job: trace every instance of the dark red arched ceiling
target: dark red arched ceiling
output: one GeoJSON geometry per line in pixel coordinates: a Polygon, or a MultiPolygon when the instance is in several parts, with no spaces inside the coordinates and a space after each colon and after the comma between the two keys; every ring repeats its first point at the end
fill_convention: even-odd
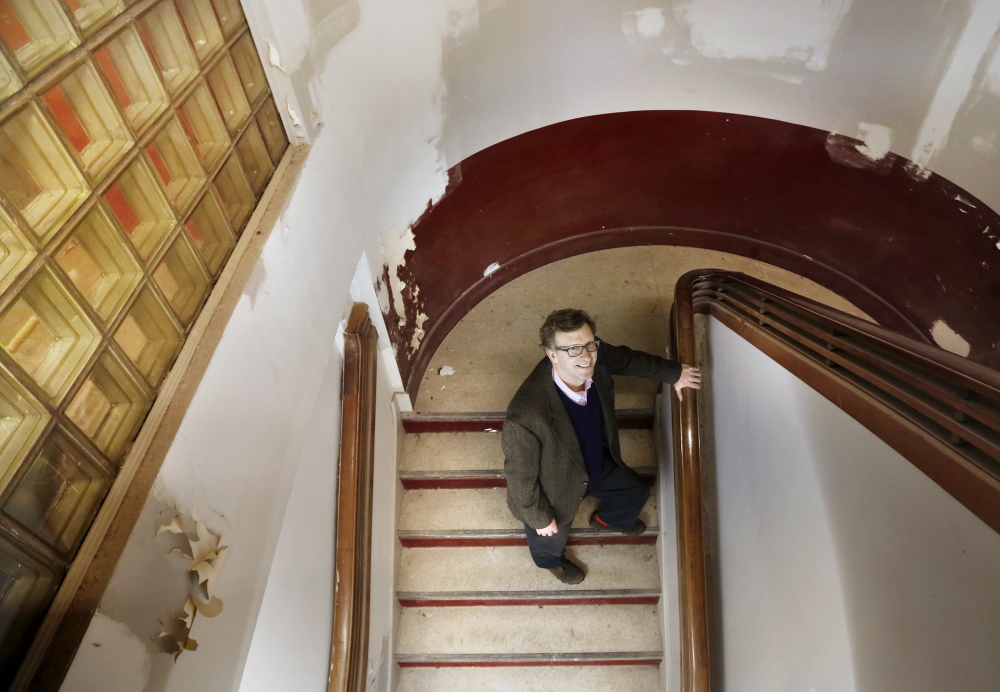
{"type": "Polygon", "coordinates": [[[970,358],[994,368],[1000,367],[1000,247],[1000,216],[946,179],[918,174],[906,160],[893,154],[878,162],[869,161],[855,147],[856,141],[815,129],[761,118],[708,112],[650,111],[600,115],[564,122],[519,135],[473,155],[451,170],[447,193],[413,225],[416,249],[407,252],[403,267],[386,267],[379,290],[386,290],[389,270],[407,285],[401,300],[407,314],[386,316],[407,389],[413,394],[431,355],[454,325],[478,302],[513,278],[552,261],[592,250],[640,244],[670,244],[718,249],[768,262],[811,279],[845,297],[884,325],[927,339],[933,324],[940,319],[971,344],[970,358]],[[427,316],[419,346],[412,348],[419,312],[427,316]],[[487,277],[483,272],[495,262],[500,267],[487,277]]]}

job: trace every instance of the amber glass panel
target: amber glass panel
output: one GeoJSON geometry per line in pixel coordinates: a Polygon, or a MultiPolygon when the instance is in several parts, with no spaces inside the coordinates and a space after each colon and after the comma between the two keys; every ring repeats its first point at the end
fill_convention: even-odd
{"type": "Polygon", "coordinates": [[[234,44],[231,50],[231,54],[245,91],[251,102],[256,102],[268,89],[266,78],[255,46],[252,38],[248,32],[234,44]]]}
{"type": "Polygon", "coordinates": [[[146,152],[166,189],[167,195],[178,209],[184,210],[188,207],[204,184],[207,178],[191,143],[178,119],[173,117],[146,148],[146,152]]]}
{"type": "Polygon", "coordinates": [[[18,62],[25,71],[32,75],[52,60],[74,48],[80,42],[74,29],[56,0],[0,0],[0,37],[13,52],[18,62]]]}
{"type": "Polygon", "coordinates": [[[80,154],[85,170],[96,178],[103,177],[122,157],[132,146],[133,140],[122,117],[93,66],[89,63],[84,63],[61,82],[44,94],[44,100],[72,146],[80,154]]]}
{"type": "Polygon", "coordinates": [[[111,186],[105,194],[105,198],[115,216],[143,259],[148,259],[160,246],[175,225],[175,218],[164,193],[145,160],[139,158],[134,161],[111,186]]]}
{"type": "Polygon", "coordinates": [[[96,205],[83,219],[66,242],[56,253],[56,260],[70,279],[102,319],[108,322],[116,316],[142,277],[142,271],[105,210],[96,205]]]}
{"type": "Polygon", "coordinates": [[[156,73],[154,66],[135,29],[130,27],[120,33],[96,52],[95,56],[118,102],[124,110],[131,126],[139,133],[169,107],[169,98],[156,73]]]}
{"type": "Polygon", "coordinates": [[[2,54],[0,54],[0,99],[5,99],[16,92],[21,88],[22,84],[16,73],[2,54]]]}
{"type": "Polygon", "coordinates": [[[236,152],[249,182],[255,193],[259,195],[273,172],[273,167],[266,146],[256,125],[252,122],[236,146],[236,152]]]}
{"type": "Polygon", "coordinates": [[[211,0],[216,11],[219,21],[226,36],[231,36],[235,30],[242,26],[245,20],[239,0],[211,0]]]}
{"type": "Polygon", "coordinates": [[[0,290],[5,290],[17,276],[30,262],[36,253],[35,249],[5,212],[0,207],[0,290]]]}
{"type": "Polygon", "coordinates": [[[177,111],[180,120],[207,169],[213,168],[224,154],[231,141],[224,122],[213,97],[207,86],[203,84],[195,89],[187,100],[177,111]]]}
{"type": "Polygon", "coordinates": [[[210,0],[177,0],[177,6],[194,47],[197,57],[203,62],[217,50],[223,46],[224,38],[210,0]]]}
{"type": "Polygon", "coordinates": [[[204,299],[211,285],[211,279],[199,260],[186,236],[182,234],[178,236],[153,273],[157,284],[181,323],[186,326],[190,323],[204,299]]]}
{"type": "Polygon", "coordinates": [[[209,189],[195,208],[185,223],[186,231],[212,275],[216,276],[221,269],[224,261],[235,245],[235,238],[225,217],[221,207],[214,194],[209,189]]]}
{"type": "Polygon", "coordinates": [[[54,594],[58,579],[54,570],[44,565],[17,545],[12,537],[0,531],[0,684],[6,688],[7,679],[3,677],[4,673],[12,674],[14,663],[30,643],[31,633],[54,594]]]}
{"type": "Polygon", "coordinates": [[[179,350],[182,340],[182,334],[172,320],[166,307],[149,288],[144,288],[115,333],[115,340],[153,387],[157,387],[179,350]]]}
{"type": "Polygon", "coordinates": [[[229,158],[221,168],[214,181],[214,185],[223,203],[223,208],[234,229],[238,232],[243,226],[255,206],[255,195],[248,182],[241,165],[235,155],[229,158]]]}
{"type": "Polygon", "coordinates": [[[197,75],[199,70],[197,58],[187,36],[179,15],[171,1],[165,0],[152,9],[137,22],[137,27],[152,55],[164,83],[169,91],[174,94],[192,81],[197,75]]]}
{"type": "Polygon", "coordinates": [[[21,213],[37,236],[45,240],[80,206],[89,194],[89,187],[70,156],[36,107],[32,105],[21,110],[0,125],[0,193],[4,194],[21,213]]]}
{"type": "Polygon", "coordinates": [[[66,409],[67,416],[115,463],[120,462],[137,428],[143,420],[151,404],[145,395],[141,386],[132,377],[114,354],[108,350],[102,354],[81,388],[66,409]]]}
{"type": "Polygon", "coordinates": [[[257,114],[257,122],[273,162],[277,163],[287,144],[287,138],[273,98],[268,97],[257,114]]]}
{"type": "Polygon", "coordinates": [[[5,488],[21,461],[35,442],[42,434],[50,416],[46,408],[6,370],[0,368],[0,493],[5,488]]]}
{"type": "Polygon", "coordinates": [[[229,131],[233,134],[250,115],[250,106],[245,94],[238,74],[229,56],[224,56],[207,75],[206,79],[218,104],[229,131]]]}
{"type": "Polygon", "coordinates": [[[65,558],[76,548],[111,483],[110,473],[87,458],[60,431],[55,431],[44,444],[40,452],[30,463],[4,506],[4,513],[13,518],[65,558]]]}
{"type": "Polygon", "coordinates": [[[47,268],[42,268],[32,279],[0,317],[0,343],[29,375],[53,398],[60,398],[79,374],[99,343],[100,334],[85,313],[47,268]]]}
{"type": "Polygon", "coordinates": [[[71,10],[78,24],[85,33],[90,33],[106,23],[125,9],[125,4],[120,0],[63,0],[64,4],[71,10]]]}

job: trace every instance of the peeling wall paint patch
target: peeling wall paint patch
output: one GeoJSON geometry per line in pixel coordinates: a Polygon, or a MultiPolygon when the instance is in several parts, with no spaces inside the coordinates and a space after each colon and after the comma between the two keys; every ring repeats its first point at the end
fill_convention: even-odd
{"type": "Polygon", "coordinates": [[[886,155],[874,159],[867,153],[866,144],[848,136],[835,133],[830,133],[827,137],[825,144],[826,151],[832,160],[839,164],[853,168],[866,169],[882,175],[886,175],[891,172],[893,165],[893,157],[886,155]]]}
{"type": "Polygon", "coordinates": [[[686,0],[675,4],[675,13],[681,21],[690,27],[691,43],[703,56],[721,59],[775,60],[800,64],[810,70],[819,71],[825,69],[834,38],[851,5],[851,0],[775,0],[765,3],[754,0],[686,0]]]}
{"type": "Polygon", "coordinates": [[[972,5],[972,10],[967,23],[952,54],[946,71],[940,82],[917,138],[911,158],[914,164],[922,168],[927,168],[934,154],[945,145],[958,113],[972,90],[978,67],[989,50],[993,38],[1000,26],[1000,4],[992,0],[976,0],[972,5]]]}
{"type": "Polygon", "coordinates": [[[627,12],[623,14],[622,30],[631,41],[648,40],[661,36],[666,28],[666,20],[662,8],[651,7],[632,12],[627,12]]]}
{"type": "Polygon", "coordinates": [[[877,161],[882,159],[889,153],[892,140],[892,129],[886,126],[869,124],[861,122],[859,126],[859,135],[863,143],[856,146],[857,150],[872,161],[877,161]]]}
{"type": "Polygon", "coordinates": [[[484,277],[488,277],[493,273],[500,268],[500,265],[497,261],[491,264],[484,270],[483,275],[484,277]]]}
{"type": "Polygon", "coordinates": [[[936,320],[932,326],[931,334],[932,338],[937,345],[943,349],[967,358],[971,350],[971,344],[952,329],[942,320],[936,320]]]}

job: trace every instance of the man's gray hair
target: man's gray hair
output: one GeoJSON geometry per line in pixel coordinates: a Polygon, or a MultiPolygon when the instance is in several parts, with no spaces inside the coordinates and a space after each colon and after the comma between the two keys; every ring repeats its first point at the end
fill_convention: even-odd
{"type": "Polygon", "coordinates": [[[551,350],[555,348],[554,336],[556,332],[570,332],[575,331],[587,324],[596,337],[596,325],[593,319],[583,310],[567,308],[554,311],[547,316],[539,331],[540,345],[544,348],[551,350]]]}

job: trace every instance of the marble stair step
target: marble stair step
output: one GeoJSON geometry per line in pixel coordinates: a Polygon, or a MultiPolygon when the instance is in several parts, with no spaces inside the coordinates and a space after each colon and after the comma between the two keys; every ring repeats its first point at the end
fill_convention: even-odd
{"type": "Polygon", "coordinates": [[[550,573],[534,565],[525,545],[510,546],[406,548],[402,550],[396,588],[401,592],[491,592],[543,591],[556,587],[563,591],[612,589],[660,591],[660,579],[657,553],[654,545],[577,545],[567,549],[567,556],[583,568],[588,576],[580,585],[567,585],[556,582],[550,573]]]}
{"type": "MultiPolygon", "coordinates": [[[[497,530],[523,529],[523,525],[512,515],[506,505],[506,488],[469,488],[459,489],[407,490],[404,494],[398,527],[399,533],[416,531],[497,530]]],[[[600,504],[596,498],[585,497],[573,522],[573,528],[589,528],[589,516],[600,504]]],[[[640,515],[640,519],[649,527],[657,526],[656,496],[651,495],[640,515]]]]}
{"type": "Polygon", "coordinates": [[[421,667],[402,665],[397,692],[439,692],[446,690],[485,692],[551,692],[555,690],[572,690],[576,692],[648,692],[661,688],[660,672],[656,665],[627,664],[629,660],[613,659],[614,665],[560,665],[540,666],[536,663],[529,666],[512,664],[503,659],[487,659],[482,666],[469,665],[458,667],[433,667],[435,662],[425,662],[421,667]]]}
{"type": "MultiPolygon", "coordinates": [[[[507,484],[503,469],[486,469],[482,470],[430,471],[417,471],[400,473],[399,477],[404,489],[410,490],[419,489],[499,488],[506,488],[507,484]]],[[[657,468],[652,466],[642,467],[632,466],[633,470],[643,477],[651,487],[655,481],[657,468]]]]}
{"type": "MultiPolygon", "coordinates": [[[[501,447],[501,436],[496,433],[475,432],[453,433],[412,433],[404,436],[399,470],[401,475],[471,471],[500,471],[504,466],[504,457],[501,447]]],[[[643,429],[622,429],[620,433],[623,460],[633,468],[654,468],[656,464],[652,430],[643,429]]]]}
{"type": "Polygon", "coordinates": [[[397,599],[401,606],[414,608],[423,607],[491,606],[599,605],[618,604],[654,605],[659,603],[661,593],[654,589],[611,589],[589,590],[578,589],[570,591],[560,590],[526,591],[407,592],[397,592],[397,599]]]}
{"type": "MultiPolygon", "coordinates": [[[[493,411],[478,410],[474,411],[423,412],[404,412],[401,417],[404,432],[417,434],[428,433],[472,433],[476,432],[495,433],[502,431],[505,414],[503,410],[493,411]]],[[[655,415],[654,409],[648,408],[617,408],[616,413],[620,429],[652,429],[655,415]]]]}
{"type": "Polygon", "coordinates": [[[631,653],[662,651],[658,605],[608,604],[604,605],[505,606],[486,607],[470,606],[402,608],[396,652],[401,657],[420,655],[444,656],[467,655],[579,654],[608,652],[631,653]]]}
{"type": "MultiPolygon", "coordinates": [[[[511,373],[488,373],[468,374],[461,372],[445,377],[438,375],[435,369],[429,368],[422,380],[413,407],[415,412],[430,413],[475,411],[501,411],[505,409],[530,371],[511,373]]],[[[615,377],[615,400],[618,408],[649,407],[655,396],[660,383],[633,377],[615,377]]]]}
{"type": "MultiPolygon", "coordinates": [[[[397,536],[403,548],[456,547],[507,546],[526,546],[526,538],[523,529],[436,531],[398,531],[397,536]]],[[[647,525],[646,532],[632,536],[611,532],[598,532],[591,529],[571,529],[567,545],[573,546],[594,545],[654,545],[657,541],[660,527],[647,525]]]]}

